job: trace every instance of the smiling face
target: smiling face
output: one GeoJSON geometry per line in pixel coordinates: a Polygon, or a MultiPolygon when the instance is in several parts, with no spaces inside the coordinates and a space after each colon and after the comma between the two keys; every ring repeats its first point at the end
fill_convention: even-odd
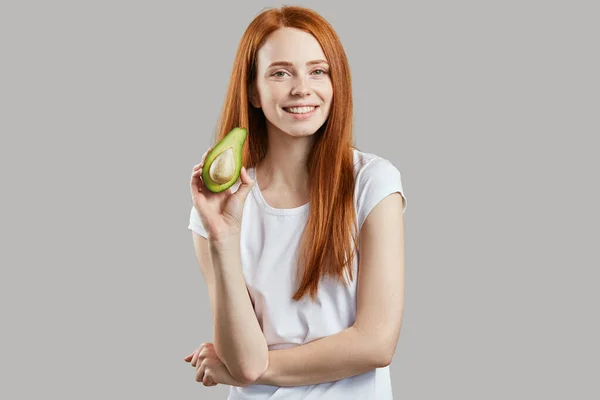
{"type": "Polygon", "coordinates": [[[297,137],[309,136],[315,133],[327,119],[333,96],[333,90],[326,58],[317,40],[310,33],[294,28],[285,27],[272,33],[258,52],[255,91],[251,96],[252,105],[263,110],[267,120],[268,129],[280,131],[281,133],[297,137]]]}

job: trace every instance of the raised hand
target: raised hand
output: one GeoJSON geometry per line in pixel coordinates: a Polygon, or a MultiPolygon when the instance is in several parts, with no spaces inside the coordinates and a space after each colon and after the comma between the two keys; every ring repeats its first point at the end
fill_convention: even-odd
{"type": "Polygon", "coordinates": [[[213,193],[205,186],[202,177],[202,172],[205,160],[208,153],[212,148],[211,146],[203,155],[200,163],[194,166],[190,181],[190,186],[193,203],[207,232],[210,239],[221,240],[240,233],[244,202],[255,182],[250,178],[246,170],[243,166],[240,174],[241,184],[236,192],[231,188],[219,193],[213,193]]]}

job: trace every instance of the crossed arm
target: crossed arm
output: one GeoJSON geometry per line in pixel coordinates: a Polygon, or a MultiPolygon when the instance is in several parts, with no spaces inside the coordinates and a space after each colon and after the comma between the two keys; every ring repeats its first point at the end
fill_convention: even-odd
{"type": "MultiPolygon", "coordinates": [[[[361,228],[360,241],[360,252],[357,291],[357,317],[352,326],[338,333],[303,345],[285,349],[267,351],[267,368],[262,367],[262,361],[254,364],[253,370],[245,370],[233,377],[249,384],[261,384],[279,386],[299,386],[330,382],[361,374],[376,368],[387,366],[391,362],[400,333],[404,304],[404,223],[402,211],[402,197],[396,193],[385,198],[372,210],[361,228]]],[[[235,370],[236,356],[234,355],[228,360],[222,360],[230,371],[235,370]]],[[[244,290],[244,300],[250,302],[244,290]]],[[[263,336],[254,329],[253,334],[263,336]]],[[[240,351],[239,356],[244,357],[240,351]]]]}

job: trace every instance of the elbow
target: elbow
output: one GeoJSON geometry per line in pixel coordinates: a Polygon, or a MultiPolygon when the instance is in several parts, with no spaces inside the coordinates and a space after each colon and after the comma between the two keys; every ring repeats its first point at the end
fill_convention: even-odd
{"type": "Polygon", "coordinates": [[[377,346],[375,352],[377,355],[376,363],[378,368],[383,368],[389,366],[392,362],[400,335],[400,328],[399,326],[393,329],[380,329],[377,334],[373,335],[376,340],[377,346]]]}
{"type": "Polygon", "coordinates": [[[371,332],[367,333],[356,328],[362,337],[363,348],[368,349],[369,358],[368,361],[373,368],[383,368],[388,366],[391,364],[395,351],[398,335],[383,334],[380,332],[371,332]]]}
{"type": "Polygon", "coordinates": [[[367,362],[374,368],[383,368],[390,365],[395,351],[396,343],[393,339],[395,335],[385,335],[378,332],[367,332],[358,328],[355,324],[354,327],[361,337],[361,347],[368,350],[366,353],[368,358],[367,362]]]}
{"type": "Polygon", "coordinates": [[[377,352],[377,356],[375,361],[377,368],[383,368],[388,366],[391,364],[395,352],[396,344],[395,342],[386,341],[381,339],[378,343],[379,343],[379,347],[377,352]]]}
{"type": "Polygon", "coordinates": [[[383,368],[388,366],[391,364],[393,357],[393,353],[389,352],[382,352],[382,354],[378,359],[376,363],[378,369],[379,368],[383,368]]]}
{"type": "Polygon", "coordinates": [[[246,371],[238,377],[233,377],[242,383],[246,385],[252,384],[257,380],[263,375],[265,371],[256,370],[252,371],[246,371]]]}
{"type": "Polygon", "coordinates": [[[251,384],[263,375],[266,371],[268,367],[268,356],[267,359],[262,365],[252,366],[245,366],[241,368],[235,375],[232,371],[232,377],[237,380],[245,384],[251,384]]]}

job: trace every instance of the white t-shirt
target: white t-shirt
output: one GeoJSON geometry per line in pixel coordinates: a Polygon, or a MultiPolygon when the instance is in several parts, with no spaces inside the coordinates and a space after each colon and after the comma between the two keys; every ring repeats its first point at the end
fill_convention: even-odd
{"type": "MultiPolygon", "coordinates": [[[[356,315],[356,285],[358,257],[355,258],[353,273],[354,279],[347,287],[329,278],[320,281],[317,301],[313,303],[308,295],[298,302],[290,300],[296,288],[295,281],[299,242],[308,218],[309,204],[289,209],[279,209],[269,206],[262,196],[257,182],[245,200],[241,230],[241,260],[243,273],[255,312],[270,350],[293,347],[335,334],[353,325],[356,315]]],[[[322,400],[355,399],[382,400],[393,399],[389,367],[372,370],[360,375],[322,384],[292,387],[282,387],[267,385],[254,385],[230,388],[229,400],[248,399],[322,400]]],[[[407,208],[399,170],[389,161],[376,155],[353,149],[356,182],[354,203],[360,228],[373,207],[385,197],[395,192],[401,193],[405,200],[403,211],[407,208]]],[[[206,232],[201,223],[196,209],[192,206],[188,228],[205,237],[206,232]]],[[[248,172],[252,179],[256,179],[254,168],[249,168],[248,172]]],[[[239,180],[234,187],[234,192],[239,186],[239,180]]]]}

